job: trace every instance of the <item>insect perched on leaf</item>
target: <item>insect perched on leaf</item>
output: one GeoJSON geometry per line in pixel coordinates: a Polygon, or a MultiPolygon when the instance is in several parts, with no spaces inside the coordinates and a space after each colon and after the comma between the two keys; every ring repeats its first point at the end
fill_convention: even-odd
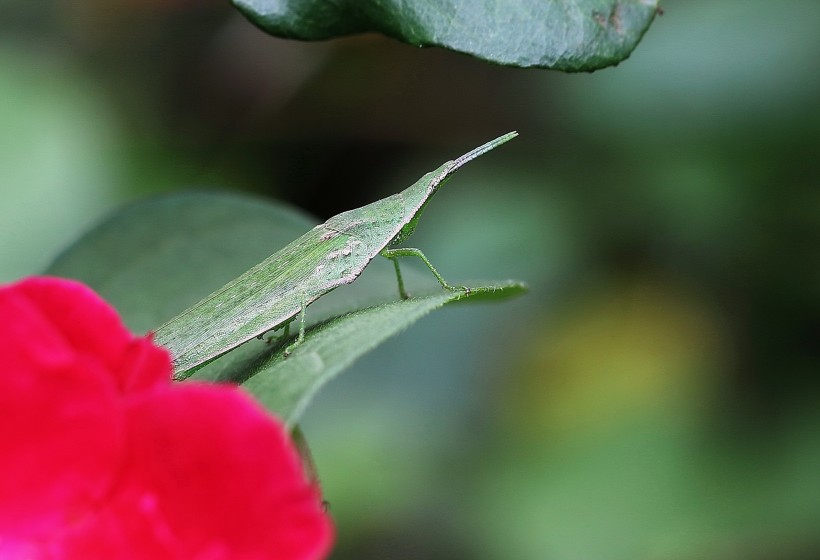
{"type": "Polygon", "coordinates": [[[399,291],[402,298],[407,297],[398,262],[399,257],[418,257],[424,262],[444,288],[451,290],[470,290],[449,285],[418,248],[396,248],[412,234],[425,205],[442,184],[463,165],[518,135],[512,131],[483,145],[425,175],[405,190],[357,209],[341,213],[314,228],[265,260],[160,327],[155,331],[155,341],[171,351],[177,378],[187,377],[186,372],[265,332],[287,325],[299,315],[300,329],[297,340],[286,349],[286,354],[304,339],[306,307],[328,292],[339,286],[352,283],[369,263],[379,254],[393,261],[397,275],[399,291]],[[209,317],[207,322],[199,322],[197,317],[209,317]]]}

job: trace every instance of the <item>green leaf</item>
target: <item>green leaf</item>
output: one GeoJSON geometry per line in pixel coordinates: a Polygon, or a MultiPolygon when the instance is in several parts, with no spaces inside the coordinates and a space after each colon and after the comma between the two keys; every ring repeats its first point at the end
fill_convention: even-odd
{"type": "Polygon", "coordinates": [[[226,357],[197,371],[191,379],[227,382],[244,382],[243,386],[269,409],[290,425],[295,424],[311,399],[326,382],[348,367],[357,359],[433,310],[454,302],[501,299],[522,293],[527,288],[521,283],[510,281],[453,293],[439,288],[436,292],[425,296],[396,301],[338,316],[309,330],[303,342],[295,348],[289,357],[283,357],[287,339],[273,345],[254,340],[226,357]]]}
{"type": "Polygon", "coordinates": [[[233,0],[234,4],[254,23],[271,35],[306,40],[321,40],[339,36],[375,31],[418,47],[439,46],[503,65],[556,69],[573,72],[594,70],[617,64],[628,57],[650,25],[657,12],[659,0],[336,0],[233,0]]]}

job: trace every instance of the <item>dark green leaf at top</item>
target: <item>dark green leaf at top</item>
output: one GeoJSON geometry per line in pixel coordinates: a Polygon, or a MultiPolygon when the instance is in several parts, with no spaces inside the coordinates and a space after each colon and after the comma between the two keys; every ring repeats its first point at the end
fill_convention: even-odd
{"type": "Polygon", "coordinates": [[[512,66],[547,68],[573,72],[594,70],[617,64],[628,57],[650,25],[658,10],[658,0],[233,0],[235,5],[254,23],[271,35],[304,40],[320,40],[358,33],[375,31],[418,47],[437,46],[468,54],[495,63],[512,66]]]}

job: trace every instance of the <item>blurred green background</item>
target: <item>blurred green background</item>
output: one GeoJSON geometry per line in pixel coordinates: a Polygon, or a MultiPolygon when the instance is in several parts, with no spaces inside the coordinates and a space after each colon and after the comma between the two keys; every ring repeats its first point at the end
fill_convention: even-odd
{"type": "Polygon", "coordinates": [[[758,0],[670,0],[631,58],[615,68],[581,76],[497,67],[441,50],[419,50],[373,35],[320,43],[291,42],[264,36],[221,0],[81,0],[69,2],[6,0],[0,6],[0,281],[40,272],[58,251],[111,210],[132,199],[196,186],[257,192],[298,205],[322,219],[397,191],[444,161],[513,128],[522,137],[465,168],[436,198],[412,239],[450,281],[509,277],[528,281],[531,293],[507,304],[453,307],[433,315],[374,352],[325,389],[309,411],[304,424],[339,533],[335,560],[820,559],[820,209],[820,3],[810,0],[775,3],[758,0]]]}

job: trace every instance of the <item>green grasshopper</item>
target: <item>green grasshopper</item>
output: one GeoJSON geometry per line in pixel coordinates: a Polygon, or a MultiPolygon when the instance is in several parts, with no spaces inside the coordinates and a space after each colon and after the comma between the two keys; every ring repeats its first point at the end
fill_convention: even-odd
{"type": "Polygon", "coordinates": [[[185,377],[184,373],[227,352],[242,343],[267,332],[284,326],[287,330],[291,321],[300,316],[300,330],[297,340],[285,350],[285,356],[304,339],[306,307],[336,287],[352,283],[378,254],[394,261],[400,295],[404,300],[407,296],[397,258],[410,256],[420,258],[446,290],[469,290],[449,285],[421,252],[414,248],[393,248],[410,237],[426,204],[442,184],[463,165],[517,136],[517,132],[510,132],[483,145],[425,175],[411,186],[401,192],[359,208],[341,213],[314,228],[248,271],[158,328],[155,333],[155,341],[171,352],[177,377],[185,377]],[[203,324],[195,319],[201,316],[219,318],[203,324]],[[273,294],[259,289],[263,285],[276,287],[273,294]]]}

